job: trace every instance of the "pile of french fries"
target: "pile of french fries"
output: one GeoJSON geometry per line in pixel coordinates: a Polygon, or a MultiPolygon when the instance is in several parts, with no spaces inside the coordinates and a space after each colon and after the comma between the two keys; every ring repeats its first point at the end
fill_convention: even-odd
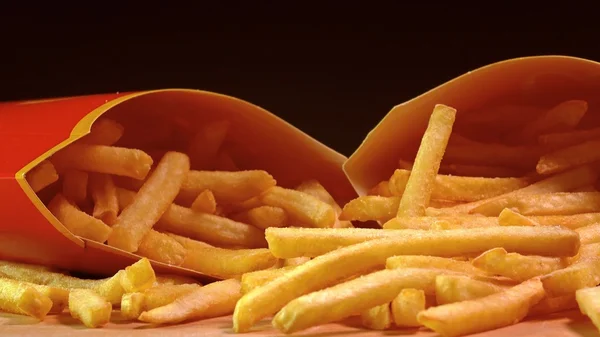
{"type": "Polygon", "coordinates": [[[287,334],[357,316],[366,329],[417,328],[430,329],[444,336],[461,336],[508,326],[524,319],[578,308],[600,328],[600,229],[600,194],[597,190],[600,154],[600,129],[585,129],[580,123],[589,108],[585,101],[571,100],[550,108],[518,107],[510,127],[502,128],[506,115],[491,114],[473,120],[490,128],[486,139],[470,136],[467,127],[457,121],[455,108],[436,104],[414,158],[399,158],[398,168],[366,194],[347,203],[342,209],[319,182],[309,179],[293,189],[277,186],[275,179],[263,170],[239,170],[233,158],[221,148],[229,125],[221,120],[207,125],[191,137],[186,151],[141,150],[117,146],[125,129],[114,120],[102,119],[93,125],[90,135],[58,152],[26,175],[35,192],[60,185],[47,207],[73,234],[140,255],[140,261],[105,280],[80,280],[46,267],[0,262],[0,310],[42,318],[48,313],[61,312],[67,304],[70,314],[91,328],[107,324],[114,306],[128,319],[152,323],[173,323],[232,314],[234,332],[249,332],[257,322],[272,316],[272,326],[287,334]],[[223,280],[202,286],[194,280],[155,276],[150,260],[179,266],[223,280]],[[381,228],[353,228],[365,221],[378,222],[381,228]]]}

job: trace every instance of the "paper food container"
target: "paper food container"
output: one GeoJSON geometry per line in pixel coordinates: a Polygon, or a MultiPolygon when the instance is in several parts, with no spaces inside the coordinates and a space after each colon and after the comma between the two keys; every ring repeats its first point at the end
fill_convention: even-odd
{"type": "MultiPolygon", "coordinates": [[[[143,141],[163,137],[171,137],[174,143],[181,137],[181,130],[192,132],[207,122],[217,120],[228,120],[230,124],[226,145],[241,169],[264,169],[274,176],[280,186],[294,187],[305,179],[318,179],[341,204],[356,196],[341,168],[345,158],[264,109],[235,98],[205,91],[170,89],[153,91],[87,96],[0,104],[0,145],[2,157],[0,188],[0,258],[49,265],[69,270],[100,275],[110,275],[138,260],[139,256],[102,244],[73,236],[48,210],[39,196],[31,188],[25,178],[30,170],[57,151],[89,133],[91,126],[98,117],[105,115],[125,125],[125,134],[120,141],[132,145],[143,141]],[[137,126],[128,132],[128,127],[132,125],[137,126]]],[[[157,272],[201,275],[189,270],[154,262],[157,272]]]]}
{"type": "MultiPolygon", "coordinates": [[[[585,128],[600,126],[600,63],[578,58],[562,56],[537,56],[513,59],[486,66],[463,75],[435,88],[420,96],[394,107],[366,137],[361,145],[350,157],[344,165],[344,171],[359,195],[365,195],[369,189],[382,180],[387,180],[398,166],[399,159],[413,161],[435,104],[443,104],[458,109],[454,129],[462,133],[474,133],[483,138],[490,128],[478,128],[476,121],[485,119],[485,115],[509,113],[501,108],[520,105],[548,108],[567,100],[576,99],[588,101],[588,111],[580,123],[585,128]]],[[[511,127],[507,124],[493,127],[511,127]]],[[[524,110],[519,113],[528,113],[524,110]]]]}

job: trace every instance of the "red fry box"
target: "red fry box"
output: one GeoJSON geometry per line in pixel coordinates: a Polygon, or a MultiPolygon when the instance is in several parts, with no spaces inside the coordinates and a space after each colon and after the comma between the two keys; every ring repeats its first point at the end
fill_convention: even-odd
{"type": "MultiPolygon", "coordinates": [[[[394,107],[366,137],[360,147],[355,151],[344,165],[344,171],[359,195],[364,195],[379,182],[389,179],[395,169],[399,168],[399,159],[405,160],[409,162],[413,160],[435,105],[440,103],[457,109],[457,115],[453,130],[461,135],[484,142],[493,142],[499,140],[510,141],[511,134],[518,131],[535,117],[537,112],[545,111],[567,100],[582,100],[587,102],[589,108],[578,124],[578,129],[588,129],[600,126],[600,97],[597,93],[600,89],[600,63],[588,60],[564,56],[538,56],[513,59],[489,65],[467,73],[433,89],[413,99],[394,107]],[[499,114],[506,117],[501,119],[497,118],[499,114]]],[[[532,167],[527,167],[530,171],[535,170],[535,162],[532,167]]]]}
{"type": "MultiPolygon", "coordinates": [[[[228,131],[224,147],[241,169],[263,169],[273,175],[279,186],[293,188],[306,179],[317,179],[341,205],[353,197],[355,193],[342,171],[342,164],[347,158],[325,146],[276,116],[259,107],[239,99],[206,91],[168,89],[152,91],[87,96],[0,104],[0,137],[4,138],[0,146],[3,159],[0,184],[0,258],[47,265],[97,275],[110,275],[138,260],[139,256],[96,242],[77,237],[61,224],[46,207],[47,201],[60,187],[50,185],[36,194],[26,179],[28,172],[60,150],[88,134],[94,122],[103,115],[124,125],[124,133],[117,146],[132,147],[182,149],[195,130],[212,121],[228,121],[228,131]]],[[[157,272],[186,274],[194,276],[203,276],[196,272],[158,262],[152,262],[157,272]]]]}

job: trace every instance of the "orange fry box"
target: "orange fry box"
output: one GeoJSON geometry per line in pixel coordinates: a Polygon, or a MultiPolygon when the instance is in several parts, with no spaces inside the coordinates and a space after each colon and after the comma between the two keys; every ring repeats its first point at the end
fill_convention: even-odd
{"type": "MultiPolygon", "coordinates": [[[[600,64],[589,60],[563,56],[539,56],[513,59],[489,65],[460,76],[413,99],[394,107],[366,137],[361,145],[344,165],[344,171],[359,195],[364,195],[379,182],[389,179],[395,169],[402,168],[399,160],[411,165],[435,105],[441,104],[455,108],[457,112],[450,143],[464,141],[457,138],[456,134],[481,143],[502,142],[509,145],[512,140],[521,145],[532,134],[527,128],[540,114],[568,101],[577,106],[578,112],[569,115],[577,129],[591,129],[600,127],[600,64]]],[[[535,171],[539,156],[528,156],[525,152],[520,154],[520,160],[511,162],[505,169],[507,177],[519,174],[525,175],[535,171]]],[[[455,174],[448,165],[462,165],[471,169],[478,163],[456,160],[456,157],[470,157],[462,153],[449,154],[446,150],[439,173],[455,174]]],[[[495,176],[501,176],[498,167],[503,165],[502,158],[488,158],[495,170],[495,176]]]]}
{"type": "MultiPolygon", "coordinates": [[[[76,143],[142,149],[147,153],[146,157],[134,153],[131,158],[147,161],[139,168],[125,167],[130,180],[141,179],[148,175],[152,162],[157,163],[166,149],[189,153],[192,168],[223,171],[256,169],[265,170],[275,178],[279,187],[295,188],[305,180],[317,179],[341,205],[356,195],[343,172],[342,164],[347,159],[265,110],[242,100],[210,92],[191,90],[170,89],[143,92],[99,95],[0,104],[0,144],[3,160],[0,184],[0,258],[49,265],[64,269],[98,275],[110,275],[138,260],[140,256],[101,243],[76,236],[57,219],[62,207],[80,208],[75,213],[87,219],[84,213],[92,214],[84,205],[91,198],[104,206],[93,216],[109,224],[115,220],[115,198],[102,199],[104,188],[114,188],[104,180],[102,174],[73,170],[63,170],[52,162],[57,154],[62,160],[85,166],[96,164],[98,157],[74,158],[61,151],[76,143]],[[217,164],[210,168],[203,164],[206,139],[202,139],[194,146],[192,140],[206,124],[211,126],[207,137],[222,138],[220,152],[209,153],[217,164]],[[94,134],[91,130],[105,128],[99,124],[106,120],[116,121],[120,127],[111,132],[94,134]],[[74,206],[65,198],[55,197],[59,192],[81,202],[74,206]],[[190,151],[200,153],[196,158],[190,151]],[[54,206],[58,211],[49,211],[54,206]]],[[[201,276],[198,272],[154,261],[157,272],[187,274],[201,276]]],[[[199,207],[210,207],[211,195],[204,194],[199,207]]],[[[96,222],[75,221],[77,226],[97,226],[96,222]]],[[[111,229],[100,221],[100,227],[111,229]]],[[[126,155],[115,160],[127,160],[126,155]]]]}

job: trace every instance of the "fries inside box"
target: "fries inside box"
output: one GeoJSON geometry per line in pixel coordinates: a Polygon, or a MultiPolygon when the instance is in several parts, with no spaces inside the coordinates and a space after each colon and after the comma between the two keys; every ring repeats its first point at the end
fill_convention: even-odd
{"type": "Polygon", "coordinates": [[[332,226],[338,222],[339,207],[355,195],[341,168],[345,158],[265,110],[244,101],[223,95],[202,91],[173,89],[134,93],[90,96],[50,100],[0,104],[0,132],[3,156],[0,215],[0,258],[44,265],[96,275],[111,275],[143,257],[149,258],[157,272],[185,274],[213,279],[238,277],[245,272],[273,267],[281,262],[269,253],[263,230],[268,227],[297,225],[332,226]]]}

